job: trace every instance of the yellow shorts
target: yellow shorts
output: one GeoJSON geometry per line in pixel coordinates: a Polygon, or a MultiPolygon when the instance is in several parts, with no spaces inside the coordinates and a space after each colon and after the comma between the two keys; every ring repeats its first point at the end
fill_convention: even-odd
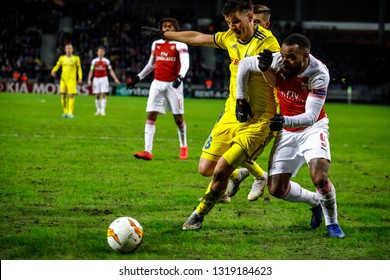
{"type": "MultiPolygon", "coordinates": [[[[269,114],[263,114],[260,119],[253,119],[248,122],[242,123],[236,128],[234,132],[234,136],[232,142],[237,144],[242,147],[247,156],[247,162],[252,163],[263,153],[264,149],[271,141],[277,134],[269,129],[270,119],[274,116],[269,114]]],[[[224,155],[225,159],[229,162],[233,160],[227,152],[227,155],[224,155]]]]}
{"type": "Polygon", "coordinates": [[[269,127],[270,119],[274,116],[270,114],[263,114],[260,119],[253,119],[248,122],[242,123],[238,122],[235,115],[231,112],[227,112],[222,115],[213,128],[206,141],[202,151],[202,157],[216,162],[222,155],[230,163],[235,162],[235,158],[239,157],[237,148],[226,153],[234,143],[238,144],[246,154],[248,163],[253,163],[261,154],[268,143],[275,137],[275,133],[270,131],[269,127]]]}
{"type": "Polygon", "coordinates": [[[201,156],[212,161],[216,161],[231,147],[234,134],[234,129],[240,125],[236,118],[234,114],[227,112],[222,112],[220,116],[209,135],[203,147],[201,156]]]}
{"type": "Polygon", "coordinates": [[[66,80],[62,79],[60,81],[60,93],[77,94],[77,83],[75,79],[70,80],[66,80]]]}

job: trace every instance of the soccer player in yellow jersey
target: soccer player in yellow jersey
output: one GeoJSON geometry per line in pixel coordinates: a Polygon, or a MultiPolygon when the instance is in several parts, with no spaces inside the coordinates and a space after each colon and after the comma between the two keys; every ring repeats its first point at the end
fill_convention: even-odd
{"type": "Polygon", "coordinates": [[[266,176],[265,172],[254,162],[264,149],[265,145],[269,143],[274,134],[269,130],[269,123],[277,109],[272,87],[267,84],[262,75],[254,74],[249,78],[247,101],[237,106],[250,107],[252,113],[248,122],[242,123],[238,122],[236,116],[236,79],[239,61],[248,56],[254,56],[266,49],[276,52],[280,50],[280,46],[272,33],[261,26],[253,24],[253,3],[249,0],[228,0],[224,6],[222,13],[229,27],[227,32],[219,32],[213,35],[193,31],[173,32],[165,32],[149,27],[141,27],[145,37],[160,37],[171,40],[181,41],[193,46],[204,46],[218,48],[228,51],[231,61],[229,69],[231,73],[229,89],[230,93],[225,105],[224,111],[211,132],[204,146],[199,164],[199,172],[205,176],[213,176],[202,200],[183,226],[183,230],[196,230],[201,228],[204,217],[221,198],[227,188],[229,177],[233,181],[239,183],[243,175],[237,168],[244,165],[257,178],[266,176]]]}
{"type": "Polygon", "coordinates": [[[70,42],[65,45],[65,55],[61,55],[51,72],[51,76],[55,77],[57,71],[62,67],[62,71],[60,81],[60,85],[61,101],[63,109],[63,118],[74,118],[73,114],[75,101],[75,96],[77,93],[77,86],[76,79],[78,76],[78,83],[81,84],[82,82],[82,72],[80,60],[79,56],[73,55],[73,46],[70,42]]]}

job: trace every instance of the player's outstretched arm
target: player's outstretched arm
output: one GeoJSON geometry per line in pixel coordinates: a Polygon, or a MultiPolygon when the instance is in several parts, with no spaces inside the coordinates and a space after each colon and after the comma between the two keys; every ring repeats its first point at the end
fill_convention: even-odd
{"type": "Polygon", "coordinates": [[[171,40],[179,41],[187,44],[193,46],[200,46],[213,47],[217,48],[217,47],[214,42],[213,35],[209,34],[205,34],[200,32],[194,31],[182,31],[178,32],[168,31],[164,33],[164,39],[171,40]]]}
{"type": "Polygon", "coordinates": [[[162,39],[179,41],[187,44],[193,46],[202,46],[213,47],[217,48],[218,47],[214,44],[213,35],[203,33],[195,31],[183,31],[179,32],[169,31],[163,31],[159,29],[147,26],[141,26],[141,30],[143,37],[151,39],[162,39]]]}

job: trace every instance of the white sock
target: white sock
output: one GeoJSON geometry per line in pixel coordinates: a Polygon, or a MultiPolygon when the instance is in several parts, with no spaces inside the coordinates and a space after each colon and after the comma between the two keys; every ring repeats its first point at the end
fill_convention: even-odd
{"type": "Polygon", "coordinates": [[[106,106],[107,102],[105,97],[104,100],[102,97],[101,102],[101,106],[100,106],[102,114],[103,113],[105,113],[106,106]]]}
{"type": "Polygon", "coordinates": [[[325,220],[325,225],[336,224],[338,223],[337,207],[336,198],[336,192],[334,187],[332,183],[330,181],[329,184],[331,184],[331,189],[326,195],[322,194],[317,191],[317,195],[320,201],[322,208],[325,220]]]}
{"type": "Polygon", "coordinates": [[[155,123],[151,124],[150,123],[146,123],[145,128],[145,136],[144,134],[145,142],[145,151],[152,153],[153,143],[154,136],[156,128],[155,123]]]}
{"type": "Polygon", "coordinates": [[[177,127],[178,135],[180,143],[180,147],[185,147],[187,146],[186,131],[186,124],[183,120],[183,127],[177,127]]]}
{"type": "Polygon", "coordinates": [[[298,183],[291,181],[290,182],[290,188],[287,194],[281,199],[292,202],[303,202],[308,204],[313,207],[319,206],[319,202],[317,196],[315,192],[307,191],[309,190],[302,188],[298,183]]]}
{"type": "Polygon", "coordinates": [[[100,100],[99,99],[95,99],[95,104],[97,113],[98,112],[100,112],[100,100]]]}

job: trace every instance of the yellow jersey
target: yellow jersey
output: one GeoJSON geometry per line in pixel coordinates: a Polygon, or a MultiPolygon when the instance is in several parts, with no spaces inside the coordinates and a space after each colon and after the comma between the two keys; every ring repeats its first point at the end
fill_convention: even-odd
{"type": "MultiPolygon", "coordinates": [[[[250,40],[244,43],[239,41],[231,30],[214,34],[214,42],[217,47],[221,49],[227,50],[230,57],[231,62],[229,67],[231,76],[230,74],[229,96],[225,104],[225,113],[230,113],[235,114],[237,84],[236,86],[238,67],[239,61],[246,57],[255,56],[267,49],[271,50],[273,52],[279,52],[280,48],[279,44],[272,32],[258,25],[256,25],[254,33],[250,40]]],[[[276,103],[273,89],[268,84],[261,73],[251,73],[249,79],[247,87],[247,100],[251,106],[254,118],[260,118],[265,113],[275,114],[276,107],[276,103]],[[258,95],[260,91],[261,96],[258,95]]]]}
{"type": "Polygon", "coordinates": [[[69,57],[65,55],[61,55],[56,64],[52,70],[53,72],[57,72],[61,66],[62,68],[61,80],[70,81],[75,81],[76,79],[76,71],[77,73],[78,79],[81,80],[82,78],[82,72],[80,60],[79,56],[73,55],[69,57]]]}

